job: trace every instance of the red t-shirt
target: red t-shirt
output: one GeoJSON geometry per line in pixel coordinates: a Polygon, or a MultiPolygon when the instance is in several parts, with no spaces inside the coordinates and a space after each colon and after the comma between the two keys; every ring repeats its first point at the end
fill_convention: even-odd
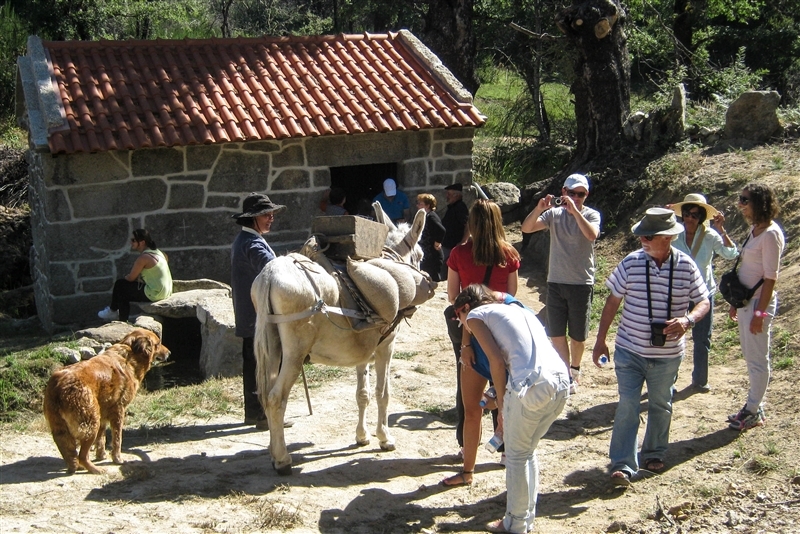
{"type": "MultiPolygon", "coordinates": [[[[448,267],[459,273],[460,285],[462,289],[473,283],[483,283],[487,267],[485,266],[477,266],[473,263],[472,252],[473,244],[471,240],[466,243],[457,246],[452,250],[447,262],[448,267]]],[[[491,275],[488,286],[495,291],[508,292],[508,280],[510,273],[517,271],[520,266],[520,261],[507,256],[506,260],[506,264],[503,268],[496,265],[492,268],[491,275]]]]}

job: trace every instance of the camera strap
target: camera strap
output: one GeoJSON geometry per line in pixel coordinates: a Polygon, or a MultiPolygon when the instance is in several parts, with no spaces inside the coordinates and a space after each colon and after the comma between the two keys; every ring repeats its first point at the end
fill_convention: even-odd
{"type": "MultiPolygon", "coordinates": [[[[673,251],[670,249],[670,269],[668,287],[667,312],[666,321],[671,317],[671,307],[672,291],[674,267],[674,262],[673,251]]],[[[649,268],[650,258],[646,257],[646,281],[647,293],[648,317],[651,324],[653,323],[652,303],[650,283],[649,268]]]]}

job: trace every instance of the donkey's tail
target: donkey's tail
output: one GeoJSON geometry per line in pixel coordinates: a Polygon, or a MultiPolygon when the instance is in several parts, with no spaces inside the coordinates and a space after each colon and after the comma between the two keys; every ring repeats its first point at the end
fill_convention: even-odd
{"type": "Polygon", "coordinates": [[[263,409],[266,413],[268,396],[271,389],[277,378],[280,367],[282,348],[278,324],[268,322],[264,317],[273,313],[273,307],[270,299],[271,287],[271,279],[269,275],[269,264],[254,280],[251,290],[251,296],[257,314],[254,344],[254,351],[256,359],[256,380],[258,396],[263,409]]]}

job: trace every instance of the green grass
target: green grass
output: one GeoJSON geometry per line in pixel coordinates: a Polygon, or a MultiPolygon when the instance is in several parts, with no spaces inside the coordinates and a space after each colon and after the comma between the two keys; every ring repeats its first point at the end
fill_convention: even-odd
{"type": "Polygon", "coordinates": [[[27,133],[16,126],[13,115],[6,118],[0,119],[0,145],[3,145],[18,149],[23,149],[27,148],[27,133]]]}
{"type": "Polygon", "coordinates": [[[127,421],[129,425],[152,428],[160,428],[174,425],[176,419],[185,418],[207,419],[219,415],[238,413],[241,409],[241,400],[238,392],[241,382],[237,377],[229,379],[211,379],[196,385],[165,389],[152,392],[140,391],[129,407],[127,421]]]}
{"type": "Polygon", "coordinates": [[[53,351],[55,344],[51,344],[32,350],[26,350],[15,352],[9,352],[0,357],[0,421],[6,422],[11,421],[24,412],[41,412],[42,406],[43,392],[47,381],[52,373],[66,363],[65,357],[53,351]]]}
{"type": "Polygon", "coordinates": [[[304,364],[304,369],[309,389],[317,388],[324,384],[324,383],[332,381],[344,376],[350,371],[346,368],[326,366],[324,365],[304,364]]]}
{"type": "Polygon", "coordinates": [[[420,352],[417,351],[397,351],[392,356],[393,359],[406,360],[410,360],[420,352]]]}

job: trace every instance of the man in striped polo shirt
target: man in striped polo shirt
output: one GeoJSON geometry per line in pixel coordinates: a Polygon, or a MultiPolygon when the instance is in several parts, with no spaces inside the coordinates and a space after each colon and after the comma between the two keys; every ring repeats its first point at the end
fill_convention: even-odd
{"type": "Polygon", "coordinates": [[[632,232],[639,237],[642,248],[626,256],[605,282],[611,292],[603,308],[592,358],[597,366],[601,355],[610,356],[606,340],[609,328],[624,299],[622,316],[616,336],[614,356],[619,396],[610,445],[611,481],[615,486],[628,486],[632,476],[638,472],[637,439],[639,424],[639,409],[642,387],[646,383],[648,392],[648,415],[645,435],[641,450],[644,470],[657,473],[662,471],[669,440],[674,386],[684,353],[686,332],[709,311],[708,290],[696,265],[690,256],[672,247],[671,243],[683,229],[670,209],[649,208],[642,219],[632,227],[632,232]],[[689,314],[689,302],[697,303],[689,314]]]}

